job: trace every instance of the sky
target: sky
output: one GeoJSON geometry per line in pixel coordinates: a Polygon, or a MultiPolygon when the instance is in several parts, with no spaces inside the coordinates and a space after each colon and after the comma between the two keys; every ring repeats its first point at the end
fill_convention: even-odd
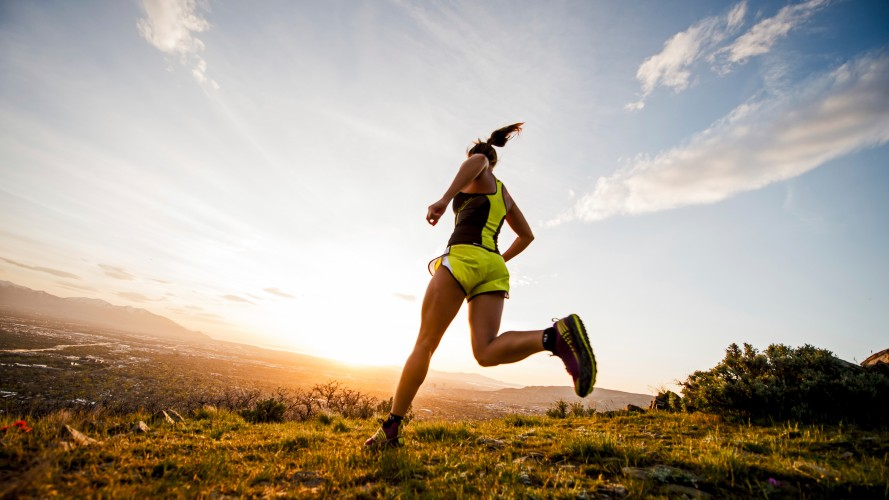
{"type": "MultiPolygon", "coordinates": [[[[426,207],[443,194],[473,141],[508,123],[526,121],[523,133],[502,149],[496,171],[535,230],[534,244],[509,264],[513,287],[504,312],[502,330],[537,330],[572,312],[584,318],[599,365],[598,387],[650,394],[718,363],[730,343],[813,345],[855,362],[889,346],[889,6],[885,0],[731,1],[331,1],[132,0],[120,2],[1,2],[0,11],[0,279],[61,296],[85,296],[149,310],[215,337],[366,364],[399,366],[414,347],[429,260],[441,254],[453,225],[449,218],[433,228],[425,222],[426,207]]],[[[541,352],[517,364],[481,369],[472,357],[465,306],[443,339],[431,368],[481,374],[520,385],[571,385],[560,361],[541,352]]],[[[515,237],[506,228],[501,235],[502,249],[515,237]]]]}

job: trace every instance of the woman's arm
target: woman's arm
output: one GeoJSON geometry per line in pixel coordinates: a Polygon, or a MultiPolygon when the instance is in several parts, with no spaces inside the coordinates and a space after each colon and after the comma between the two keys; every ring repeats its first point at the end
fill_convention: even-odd
{"type": "Polygon", "coordinates": [[[488,165],[488,158],[482,154],[474,154],[464,161],[457,173],[452,183],[443,196],[437,201],[428,207],[426,219],[428,223],[434,226],[445,212],[449,203],[458,193],[483,172],[488,165]]]}
{"type": "Polygon", "coordinates": [[[506,216],[506,221],[510,228],[516,233],[517,237],[506,251],[502,255],[505,261],[509,261],[523,251],[534,240],[534,236],[530,226],[518,206],[512,201],[512,205],[506,216]]]}

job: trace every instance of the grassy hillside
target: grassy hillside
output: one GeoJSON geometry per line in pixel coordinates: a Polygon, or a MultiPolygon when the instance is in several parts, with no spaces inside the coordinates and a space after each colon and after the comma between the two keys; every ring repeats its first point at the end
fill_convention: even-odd
{"type": "Polygon", "coordinates": [[[869,432],[840,427],[782,425],[763,427],[729,422],[704,414],[624,413],[565,419],[519,416],[483,421],[414,421],[406,427],[407,447],[379,452],[364,451],[360,444],[379,425],[373,420],[354,420],[322,415],[310,421],[252,425],[235,413],[208,408],[188,414],[184,422],[151,421],[148,414],[113,416],[59,412],[25,423],[34,429],[28,432],[8,417],[0,418],[0,426],[7,426],[0,448],[0,497],[262,497],[395,497],[666,498],[698,497],[739,498],[885,498],[889,493],[889,436],[885,431],[869,432]],[[64,430],[65,423],[97,441],[80,444],[64,430]],[[149,432],[131,430],[140,419],[149,422],[149,432]]]}

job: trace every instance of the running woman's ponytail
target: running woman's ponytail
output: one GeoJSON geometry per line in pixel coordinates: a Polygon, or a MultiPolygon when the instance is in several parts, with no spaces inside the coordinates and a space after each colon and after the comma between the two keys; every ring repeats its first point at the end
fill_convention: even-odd
{"type": "Polygon", "coordinates": [[[494,131],[486,141],[477,140],[467,153],[467,156],[471,156],[474,154],[483,154],[488,158],[490,166],[493,167],[497,162],[497,153],[493,146],[502,147],[515,135],[521,132],[524,122],[520,122],[500,128],[494,131]]]}

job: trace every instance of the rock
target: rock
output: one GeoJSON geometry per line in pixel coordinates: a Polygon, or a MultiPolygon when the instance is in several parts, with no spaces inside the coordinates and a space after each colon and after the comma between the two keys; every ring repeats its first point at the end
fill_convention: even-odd
{"type": "Polygon", "coordinates": [[[670,495],[671,498],[675,496],[696,499],[702,499],[711,498],[710,494],[694,488],[681,485],[672,484],[664,486],[664,490],[669,492],[674,495],[670,495]]]}
{"type": "Polygon", "coordinates": [[[624,467],[620,470],[626,475],[638,479],[653,479],[666,484],[690,484],[694,485],[698,480],[696,476],[687,471],[661,464],[646,468],[624,467]]]}
{"type": "Polygon", "coordinates": [[[476,440],[477,445],[478,444],[487,446],[490,449],[497,449],[505,447],[505,442],[501,440],[481,437],[476,440]]]}
{"type": "Polygon", "coordinates": [[[315,494],[319,493],[324,488],[325,480],[320,474],[314,471],[296,471],[291,478],[291,482],[299,488],[298,490],[300,494],[310,493],[315,494]]]}
{"type": "Polygon", "coordinates": [[[132,431],[138,433],[146,433],[150,432],[150,427],[143,421],[139,421],[138,423],[133,426],[132,431]]]}
{"type": "Polygon", "coordinates": [[[638,406],[632,404],[628,404],[626,408],[626,411],[632,413],[641,413],[646,411],[642,408],[638,406]]]}
{"type": "Polygon", "coordinates": [[[648,473],[646,469],[633,467],[623,467],[621,470],[623,474],[627,476],[632,478],[644,480],[648,479],[648,473]]]}
{"type": "Polygon", "coordinates": [[[824,467],[822,467],[813,463],[804,461],[795,461],[792,465],[793,469],[810,477],[816,478],[824,478],[829,476],[830,471],[824,467]]]}
{"type": "Polygon", "coordinates": [[[622,498],[628,496],[628,491],[626,487],[620,484],[608,484],[606,485],[601,485],[596,488],[597,495],[606,497],[607,498],[622,498]]]}
{"type": "Polygon", "coordinates": [[[542,453],[536,452],[530,452],[529,455],[517,458],[513,460],[513,463],[519,464],[523,463],[527,461],[532,461],[538,463],[542,462],[545,457],[542,453]]]}
{"type": "Polygon", "coordinates": [[[61,429],[61,432],[64,437],[70,438],[71,441],[62,441],[62,446],[66,451],[72,449],[77,446],[85,446],[101,444],[101,442],[87,436],[69,425],[65,424],[61,429]]]}

